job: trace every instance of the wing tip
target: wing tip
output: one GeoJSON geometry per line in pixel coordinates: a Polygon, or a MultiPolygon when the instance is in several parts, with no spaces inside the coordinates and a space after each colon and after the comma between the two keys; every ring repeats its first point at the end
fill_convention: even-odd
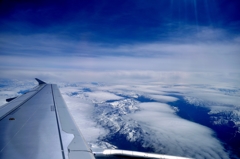
{"type": "Polygon", "coordinates": [[[45,84],[47,83],[37,78],[34,79],[38,82],[39,85],[44,84],[45,84]]]}
{"type": "Polygon", "coordinates": [[[18,97],[11,97],[13,98],[8,98],[7,97],[6,102],[9,102],[15,99],[16,98],[18,97]]]}

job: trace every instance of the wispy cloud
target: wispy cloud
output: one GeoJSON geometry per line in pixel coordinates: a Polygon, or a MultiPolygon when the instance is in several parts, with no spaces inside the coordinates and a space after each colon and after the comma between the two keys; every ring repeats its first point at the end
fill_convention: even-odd
{"type": "Polygon", "coordinates": [[[0,59],[1,75],[2,78],[28,78],[40,77],[46,79],[53,79],[64,81],[109,81],[113,82],[122,81],[128,82],[147,81],[155,81],[171,83],[218,83],[236,85],[239,83],[239,69],[240,65],[238,39],[226,42],[194,43],[187,42],[179,43],[169,42],[141,43],[137,44],[111,45],[83,42],[71,41],[62,39],[55,36],[45,35],[33,35],[29,36],[10,35],[12,36],[5,35],[0,38],[2,42],[0,59]]]}
{"type": "Polygon", "coordinates": [[[123,98],[121,97],[111,93],[100,91],[94,91],[96,92],[92,92],[84,93],[90,98],[94,101],[99,102],[101,103],[106,101],[109,100],[118,100],[123,98]]]}
{"type": "Polygon", "coordinates": [[[194,34],[184,37],[184,35],[178,36],[178,38],[183,40],[176,42],[175,40],[165,41],[157,41],[149,43],[134,43],[113,45],[106,43],[98,43],[86,41],[81,41],[71,40],[57,35],[45,34],[34,34],[30,36],[22,35],[2,34],[0,39],[1,43],[0,45],[1,51],[0,60],[2,69],[8,69],[8,71],[15,69],[30,70],[48,69],[49,70],[68,70],[107,71],[114,71],[118,70],[125,71],[134,70],[175,71],[193,71],[207,72],[211,71],[218,72],[236,72],[240,66],[239,55],[240,48],[238,44],[239,38],[236,37],[230,41],[218,40],[228,34],[222,30],[205,29],[200,33],[194,34]],[[204,38],[214,39],[209,41],[204,38]],[[191,39],[198,39],[197,42],[191,39]]]}

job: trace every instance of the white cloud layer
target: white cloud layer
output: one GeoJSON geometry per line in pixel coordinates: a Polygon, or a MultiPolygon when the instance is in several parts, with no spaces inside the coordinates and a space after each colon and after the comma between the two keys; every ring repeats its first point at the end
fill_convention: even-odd
{"type": "Polygon", "coordinates": [[[0,60],[0,72],[1,78],[9,78],[28,79],[36,77],[51,81],[54,83],[61,81],[68,82],[77,82],[81,81],[86,82],[92,81],[118,83],[146,83],[153,82],[172,83],[200,84],[198,83],[217,84],[228,84],[234,86],[239,85],[240,81],[240,57],[239,36],[229,41],[222,41],[221,38],[229,35],[223,30],[215,29],[203,27],[199,33],[188,36],[184,34],[180,36],[180,42],[173,39],[166,41],[157,41],[149,43],[138,43],[111,45],[82,41],[76,41],[62,38],[57,35],[45,34],[35,34],[30,36],[22,35],[2,34],[0,37],[0,47],[1,51],[0,60]],[[191,39],[199,39],[196,41],[191,39]]]}
{"type": "Polygon", "coordinates": [[[218,140],[216,140],[213,136],[214,133],[208,128],[192,122],[182,119],[175,115],[173,110],[166,104],[156,103],[141,103],[140,107],[142,110],[130,116],[141,124],[140,125],[146,129],[146,131],[154,131],[149,142],[151,143],[146,143],[147,146],[149,144],[154,146],[158,152],[166,152],[167,154],[183,156],[193,157],[197,159],[212,158],[228,158],[228,154],[224,150],[224,149],[218,140]]]}
{"type": "Polygon", "coordinates": [[[153,94],[155,95],[149,95],[149,97],[159,102],[165,103],[169,102],[173,102],[179,100],[177,98],[169,96],[157,95],[153,94]]]}
{"type": "Polygon", "coordinates": [[[95,92],[89,92],[85,93],[87,96],[95,102],[95,101],[98,102],[104,102],[108,100],[118,100],[123,98],[121,97],[111,93],[101,91],[97,91],[95,92]]]}
{"type": "MultiPolygon", "coordinates": [[[[239,72],[240,62],[240,57],[239,36],[229,41],[219,40],[223,37],[228,37],[227,33],[223,30],[202,27],[200,32],[193,35],[182,35],[178,38],[182,40],[177,42],[173,39],[168,41],[157,41],[149,43],[135,43],[112,45],[83,41],[79,41],[71,40],[50,34],[35,34],[30,36],[6,34],[1,34],[0,39],[0,47],[1,51],[0,60],[0,67],[3,78],[10,74],[15,74],[14,70],[20,71],[18,74],[25,72],[30,72],[36,71],[47,74],[50,72],[61,72],[75,75],[73,70],[91,72],[97,73],[98,71],[111,72],[120,71],[153,71],[162,72],[166,71],[183,72],[208,72],[210,75],[212,72],[225,73],[239,72]],[[194,39],[199,39],[196,41],[192,40],[194,39]]],[[[144,75],[138,77],[144,78],[144,75]]]]}

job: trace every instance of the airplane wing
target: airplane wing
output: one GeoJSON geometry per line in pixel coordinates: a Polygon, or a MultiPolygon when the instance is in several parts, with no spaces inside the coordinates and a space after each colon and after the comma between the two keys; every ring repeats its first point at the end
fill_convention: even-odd
{"type": "Polygon", "coordinates": [[[7,99],[10,101],[0,108],[0,158],[3,159],[66,159],[75,159],[79,158],[88,159],[93,159],[95,158],[89,147],[86,143],[84,139],[73,120],[56,84],[48,84],[36,78],[39,84],[36,88],[21,96],[14,99],[7,99]]]}
{"type": "Polygon", "coordinates": [[[8,103],[0,107],[0,159],[75,159],[95,159],[95,155],[98,158],[148,158],[185,159],[181,157],[156,154],[122,150],[106,150],[94,152],[90,149],[81,133],[74,122],[56,84],[48,84],[38,79],[35,79],[38,81],[39,85],[21,96],[7,99],[8,103]]]}

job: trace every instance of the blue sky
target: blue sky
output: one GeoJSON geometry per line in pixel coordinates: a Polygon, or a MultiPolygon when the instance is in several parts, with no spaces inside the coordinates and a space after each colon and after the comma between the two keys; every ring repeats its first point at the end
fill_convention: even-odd
{"type": "MultiPolygon", "coordinates": [[[[88,0],[84,1],[43,1],[14,1],[4,0],[0,2],[0,64],[2,77],[28,77],[37,76],[44,77],[57,75],[57,77],[62,76],[58,73],[68,73],[73,70],[73,76],[80,72],[95,74],[101,72],[105,72],[127,71],[131,74],[137,71],[157,71],[212,72],[237,73],[240,65],[240,49],[239,45],[240,41],[240,2],[236,0],[163,0],[141,1],[131,0],[125,1],[111,0],[97,1],[92,1],[88,0]]],[[[94,78],[89,75],[89,79],[94,78]]]]}
{"type": "MultiPolygon", "coordinates": [[[[10,1],[3,1],[1,5],[1,32],[6,33],[11,33],[24,35],[41,34],[39,33],[50,34],[55,34],[62,38],[66,38],[70,40],[98,42],[110,44],[145,42],[164,41],[168,41],[183,36],[187,32],[192,34],[201,31],[201,27],[207,27],[213,29],[224,29],[230,36],[225,38],[233,38],[239,34],[239,28],[240,12],[238,8],[240,7],[240,2],[236,0],[229,1],[225,0],[213,1],[215,0],[154,0],[150,2],[146,1],[135,1],[130,0],[126,1],[119,0],[109,1],[91,1],[22,1],[18,2],[10,1]]],[[[202,39],[194,39],[197,41],[202,39]]]]}

